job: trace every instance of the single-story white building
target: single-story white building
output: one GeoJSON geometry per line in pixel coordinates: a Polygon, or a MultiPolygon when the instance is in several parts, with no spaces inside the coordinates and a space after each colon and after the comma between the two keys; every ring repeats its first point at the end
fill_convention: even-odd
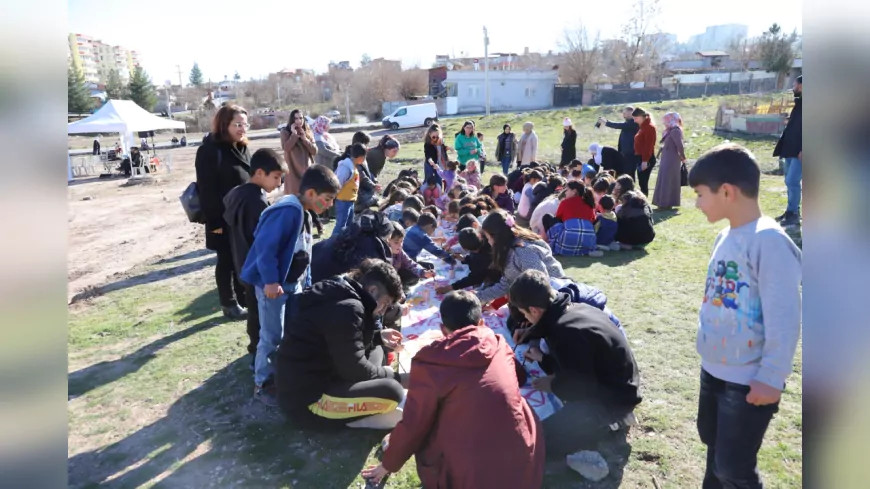
{"type": "MultiPolygon", "coordinates": [[[[505,111],[538,110],[552,108],[554,87],[558,79],[558,74],[556,70],[501,71],[491,70],[489,74],[490,104],[491,111],[505,111]]],[[[486,107],[485,72],[481,70],[457,70],[447,72],[445,86],[452,86],[449,92],[456,95],[458,102],[458,113],[484,112],[486,107]]]]}

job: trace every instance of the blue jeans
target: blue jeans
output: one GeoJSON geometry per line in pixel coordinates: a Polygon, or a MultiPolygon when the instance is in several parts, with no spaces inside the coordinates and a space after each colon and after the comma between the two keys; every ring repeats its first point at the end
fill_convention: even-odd
{"type": "Polygon", "coordinates": [[[283,333],[285,313],[285,307],[295,304],[295,300],[298,294],[295,293],[296,283],[283,286],[285,293],[274,299],[270,299],[265,296],[264,289],[258,286],[255,289],[259,312],[260,322],[259,341],[257,346],[254,369],[254,380],[256,385],[260,386],[270,378],[274,376],[274,368],[270,359],[280,343],[283,333]]]}
{"type": "Polygon", "coordinates": [[[794,157],[792,158],[785,158],[784,171],[784,177],[787,190],[788,203],[786,210],[791,213],[800,214],[801,191],[802,173],[802,161],[798,158],[794,157]]]}
{"type": "Polygon", "coordinates": [[[707,463],[702,489],[762,489],[763,485],[757,469],[757,454],[760,448],[767,428],[773,416],[778,410],[778,403],[769,405],[757,406],[747,403],[745,398],[749,391],[749,386],[720,380],[702,369],[701,374],[697,426],[701,441],[707,446],[707,463]]]}
{"type": "Polygon", "coordinates": [[[345,226],[352,222],[354,211],[354,201],[347,201],[335,200],[336,223],[331,236],[339,235],[345,226]]]}
{"type": "Polygon", "coordinates": [[[504,156],[501,160],[501,164],[503,172],[505,176],[509,174],[510,168],[510,164],[512,160],[513,159],[509,156],[504,156]]]}

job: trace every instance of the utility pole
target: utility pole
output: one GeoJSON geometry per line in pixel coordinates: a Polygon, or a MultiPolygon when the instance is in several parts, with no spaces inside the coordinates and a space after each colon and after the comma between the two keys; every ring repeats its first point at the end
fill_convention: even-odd
{"type": "Polygon", "coordinates": [[[490,116],[490,94],[488,74],[489,61],[488,56],[488,50],[489,40],[487,30],[485,26],[483,27],[484,39],[485,54],[484,61],[484,80],[485,88],[486,110],[486,116],[490,116]]]}
{"type": "Polygon", "coordinates": [[[349,108],[349,84],[345,88],[344,93],[345,91],[345,99],[346,119],[346,123],[350,123],[351,121],[351,116],[349,108]]]}
{"type": "Polygon", "coordinates": [[[182,72],[180,68],[180,65],[176,65],[178,77],[179,77],[179,84],[180,88],[183,88],[184,86],[182,80],[182,72]]]}
{"type": "Polygon", "coordinates": [[[166,103],[168,116],[169,120],[173,120],[171,104],[171,100],[170,89],[171,84],[167,83],[164,87],[166,92],[166,103]]]}

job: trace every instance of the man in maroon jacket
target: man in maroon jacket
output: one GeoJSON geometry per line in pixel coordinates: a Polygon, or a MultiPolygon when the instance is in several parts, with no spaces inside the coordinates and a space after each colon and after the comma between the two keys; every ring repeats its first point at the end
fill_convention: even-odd
{"type": "Polygon", "coordinates": [[[527,378],[506,340],[484,325],[481,319],[481,305],[474,294],[464,291],[454,291],[445,296],[440,308],[444,337],[421,349],[413,358],[407,398],[402,420],[392,432],[380,466],[366,468],[361,475],[379,482],[388,473],[398,471],[411,456],[415,454],[418,474],[423,487],[450,487],[455,489],[510,488],[534,489],[542,486],[545,455],[542,431],[538,420],[521,395],[519,387],[527,378]]]}

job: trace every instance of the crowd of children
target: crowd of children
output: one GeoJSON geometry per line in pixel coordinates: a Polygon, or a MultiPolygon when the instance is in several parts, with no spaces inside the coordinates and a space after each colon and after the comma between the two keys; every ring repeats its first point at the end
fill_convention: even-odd
{"type": "MultiPolygon", "coordinates": [[[[437,124],[428,130],[427,139],[438,159],[427,158],[423,182],[415,170],[404,169],[369,206],[356,206],[361,180],[372,175],[366,165],[367,147],[360,136],[337,161],[335,173],[325,165],[313,165],[300,175],[297,191],[268,206],[265,195],[276,188],[286,167],[273,150],[258,150],[251,159],[251,180],[227,194],[225,216],[237,273],[257,301],[250,301],[248,330],[256,399],[307,420],[358,427],[393,427],[401,420],[388,416],[403,400],[403,386],[415,392],[410,377],[391,371],[392,351],[400,347],[399,322],[407,290],[422,279],[434,277],[434,264],[419,260],[423,251],[449,264],[467,265],[468,275],[436,290],[451,297],[440,308],[447,336],[469,336],[461,348],[504,352],[497,339],[466,328],[480,325],[480,308],[510,306],[509,327],[518,343],[532,343],[528,357],[541,363],[548,376],[535,382],[536,389],[557,393],[568,406],[566,413],[588,413],[589,393],[584,385],[592,381],[604,396],[594,408],[611,410],[606,423],[565,413],[543,425],[546,438],[561,455],[592,443],[595,433],[628,415],[640,401],[637,367],[618,320],[608,308],[603,292],[570,279],[555,256],[601,256],[606,251],[642,248],[656,238],[651,207],[629,174],[619,176],[574,159],[558,166],[534,161],[522,162],[509,175],[493,174],[481,189],[484,156],[481,136],[469,120],[457,136],[459,161],[448,159],[437,124]],[[325,212],[335,202],[337,223],[331,237],[313,245],[311,216],[325,212]],[[358,423],[369,416],[339,410],[341,403],[358,397],[371,404],[374,424],[358,423]],[[290,373],[276,380],[276,367],[290,373]],[[600,358],[601,365],[576,359],[600,358]]],[[[689,179],[699,196],[699,206],[711,221],[728,218],[732,228],[717,239],[701,313],[698,348],[702,356],[702,392],[698,425],[709,454],[706,478],[752,477],[761,437],[774,412],[791,365],[799,328],[799,301],[800,253],[774,222],[761,218],[757,206],[758,181],[757,162],[742,148],[715,149],[692,169],[689,179]],[[747,349],[739,354],[726,349],[718,324],[727,308],[749,308],[758,312],[765,301],[765,318],[754,317],[757,328],[746,328],[747,349]],[[742,422],[714,411],[735,384],[745,398],[735,412],[753,421],[754,446],[743,446],[718,434],[742,422]],[[729,293],[716,278],[730,271],[731,265],[753,271],[729,293]],[[778,330],[775,348],[764,346],[764,323],[778,330]],[[788,297],[775,282],[786,276],[788,297]],[[748,287],[749,296],[738,295],[741,285],[748,287]],[[736,260],[736,248],[750,250],[736,260]]],[[[511,382],[503,382],[508,370],[497,372],[494,382],[512,398],[521,381],[519,368],[511,382]]],[[[519,452],[535,446],[537,420],[529,418],[519,452]]],[[[403,454],[385,458],[396,469],[420,446],[403,445],[403,454]]],[[[438,409],[411,403],[412,419],[421,419],[419,409],[438,409]]],[[[366,470],[368,477],[381,478],[387,469],[380,467],[366,470]]],[[[522,476],[539,480],[540,466],[522,476]]],[[[425,434],[428,425],[403,428],[425,434]]],[[[527,412],[513,406],[513,414],[527,412]]]]}

